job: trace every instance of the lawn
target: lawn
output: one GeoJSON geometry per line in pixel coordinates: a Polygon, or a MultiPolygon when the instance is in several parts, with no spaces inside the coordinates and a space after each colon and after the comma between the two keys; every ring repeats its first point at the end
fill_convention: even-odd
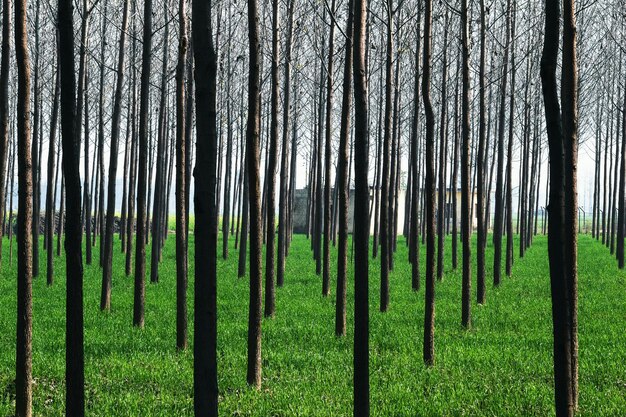
{"type": "MultiPolygon", "coordinates": [[[[483,306],[472,304],[472,330],[461,329],[461,273],[450,268],[450,241],[446,247],[446,277],[436,285],[436,365],[428,370],[422,363],[424,292],[412,292],[405,242],[400,240],[391,279],[390,310],[378,313],[379,261],[370,262],[370,371],[372,416],[492,415],[496,416],[553,415],[551,318],[546,238],[538,237],[524,258],[515,260],[512,278],[505,278],[499,288],[492,288],[490,259],[487,272],[487,303],[483,306]]],[[[246,387],[246,347],[248,300],[248,280],[236,278],[237,254],[231,246],[231,258],[218,261],[218,357],[221,416],[352,416],[352,359],[353,287],[351,277],[348,288],[348,337],[334,337],[334,286],[330,299],[321,297],[321,278],[315,275],[309,241],[296,235],[287,261],[285,286],[276,291],[277,317],[263,321],[263,386],[260,392],[246,387]]],[[[94,265],[85,267],[85,345],[87,414],[94,416],[187,416],[193,414],[191,349],[179,354],[175,348],[175,241],[171,234],[165,248],[158,284],[147,284],[145,330],[132,328],[133,279],[124,275],[123,259],[116,239],[111,313],[99,312],[101,274],[94,251],[94,265]]],[[[604,246],[587,236],[579,237],[580,416],[622,416],[626,407],[626,276],[604,246]]],[[[34,280],[34,320],[33,333],[34,413],[39,416],[64,416],[64,340],[65,304],[64,259],[55,258],[55,284],[47,288],[45,280],[45,252],[41,252],[41,275],[34,280]]],[[[8,243],[5,238],[0,283],[0,417],[14,414],[15,313],[16,297],[15,272],[16,258],[9,266],[8,243]]],[[[191,339],[193,332],[193,262],[190,262],[189,314],[191,339]]]]}

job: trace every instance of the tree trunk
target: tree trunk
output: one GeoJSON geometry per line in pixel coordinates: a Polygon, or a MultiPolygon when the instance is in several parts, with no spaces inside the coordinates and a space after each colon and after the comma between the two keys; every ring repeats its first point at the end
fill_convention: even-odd
{"type": "MultiPolygon", "coordinates": [[[[27,0],[17,0],[14,7],[15,11],[15,47],[18,81],[17,111],[18,191],[17,237],[18,253],[17,278],[16,370],[15,389],[15,417],[32,417],[32,276],[33,272],[32,241],[32,224],[33,198],[32,167],[30,143],[31,138],[30,125],[30,68],[27,35],[27,0]]],[[[4,0],[3,13],[8,13],[8,0],[4,0]]],[[[4,17],[5,23],[8,18],[4,17]]]]}
{"type": "Polygon", "coordinates": [[[484,304],[486,300],[485,275],[485,249],[487,229],[485,223],[485,187],[486,183],[485,170],[486,122],[485,84],[486,68],[486,17],[485,0],[480,0],[480,53],[479,76],[479,131],[477,163],[477,197],[478,201],[477,206],[477,304],[484,304]]]}
{"type": "Polygon", "coordinates": [[[257,0],[248,0],[249,50],[249,73],[247,139],[247,159],[250,207],[250,294],[248,332],[248,350],[247,383],[260,390],[261,382],[261,314],[262,292],[261,279],[262,269],[261,265],[262,239],[261,233],[262,225],[261,215],[259,157],[260,104],[261,102],[259,20],[257,0]]]}
{"type": "Polygon", "coordinates": [[[139,121],[139,153],[137,199],[137,218],[135,268],[134,295],[133,325],[142,328],[144,324],[146,253],[146,234],[147,230],[146,215],[147,168],[148,150],[148,127],[149,87],[151,67],[152,41],[152,0],[144,0],[144,22],[141,81],[139,121]]]}
{"type": "Polygon", "coordinates": [[[499,286],[501,279],[502,245],[502,238],[504,206],[503,190],[504,174],[504,142],[507,82],[509,59],[509,51],[511,40],[511,0],[507,0],[506,21],[506,40],[504,53],[502,81],[500,92],[500,104],[498,126],[497,153],[497,169],[496,180],[495,203],[495,211],[493,232],[494,240],[494,265],[493,269],[494,279],[494,286],[499,286]]]}
{"type": "Polygon", "coordinates": [[[118,154],[118,145],[119,139],[122,97],[124,81],[126,38],[127,33],[129,10],[129,0],[125,0],[119,44],[117,72],[117,80],[113,106],[110,145],[110,160],[108,178],[107,213],[105,231],[105,243],[102,286],[100,308],[104,311],[110,311],[111,293],[112,279],[113,237],[115,217],[116,181],[118,154]]]}
{"type": "MultiPolygon", "coordinates": [[[[441,86],[441,115],[439,149],[438,182],[437,199],[438,206],[437,211],[437,280],[441,281],[443,279],[444,261],[444,245],[445,241],[444,226],[446,216],[445,201],[446,194],[445,189],[447,137],[447,88],[448,60],[447,56],[448,40],[449,14],[446,9],[444,26],[443,43],[443,56],[441,86]]],[[[462,155],[461,172],[463,185],[463,174],[464,170],[463,161],[467,161],[462,155]]],[[[462,221],[465,215],[462,207],[462,221]]],[[[462,151],[466,150],[464,141],[462,151]]],[[[462,229],[462,238],[464,238],[462,229]]]]}
{"type": "Polygon", "coordinates": [[[216,183],[217,147],[216,85],[217,71],[217,55],[213,44],[212,13],[211,2],[192,0],[192,30],[195,67],[197,127],[197,161],[194,175],[196,192],[194,196],[194,205],[196,217],[195,230],[195,246],[194,345],[194,409],[196,415],[218,415],[217,344],[217,267],[216,263],[217,241],[216,183]]]}
{"type": "Polygon", "coordinates": [[[176,325],[176,345],[178,350],[183,350],[187,348],[187,292],[188,270],[188,256],[186,222],[186,207],[185,184],[189,180],[186,176],[185,154],[187,145],[185,134],[186,123],[185,114],[185,89],[186,61],[188,44],[186,7],[186,0],[179,0],[179,38],[178,61],[176,69],[176,167],[176,279],[176,304],[177,308],[176,325]]]}
{"type": "Polygon", "coordinates": [[[564,21],[563,64],[561,96],[563,101],[562,116],[557,87],[556,73],[559,48],[560,13],[558,0],[551,0],[546,3],[545,40],[541,64],[541,76],[550,153],[550,220],[548,226],[548,237],[551,283],[554,349],[555,403],[557,416],[573,416],[576,408],[575,393],[575,353],[576,311],[576,235],[571,236],[571,231],[576,231],[576,223],[571,215],[571,202],[576,200],[575,163],[571,158],[576,156],[577,125],[576,104],[577,81],[573,8],[573,4],[566,0],[564,21]],[[573,193],[572,197],[567,197],[566,193],[573,193]]]}
{"type": "MultiPolygon", "coordinates": [[[[82,110],[76,108],[76,88],[74,74],[74,39],[73,6],[71,0],[58,0],[59,55],[61,90],[61,122],[63,155],[63,169],[66,186],[67,215],[71,219],[79,219],[81,215],[80,151],[80,125],[76,123],[77,114],[82,110]]],[[[65,243],[66,259],[66,405],[66,415],[84,416],[85,405],[84,390],[83,302],[82,226],[80,221],[70,221],[67,226],[65,243]]]]}
{"type": "Polygon", "coordinates": [[[279,20],[280,18],[278,0],[272,0],[272,48],[271,71],[271,110],[270,133],[268,139],[268,148],[269,150],[265,180],[267,187],[266,230],[266,259],[265,282],[265,296],[264,317],[273,317],[275,310],[275,239],[276,235],[275,216],[275,190],[276,180],[275,176],[277,161],[277,152],[279,131],[278,120],[279,96],[279,20]]]}
{"type": "MultiPolygon", "coordinates": [[[[0,78],[0,218],[5,219],[5,209],[8,186],[8,179],[7,162],[10,151],[9,132],[9,105],[8,96],[11,47],[10,49],[11,27],[11,0],[3,0],[2,41],[1,47],[0,78]]],[[[0,262],[2,258],[2,242],[5,231],[4,227],[0,229],[0,262]]],[[[11,217],[11,211],[8,216],[11,217]]],[[[11,226],[9,221],[9,228],[11,226]]]]}
{"type": "MultiPolygon", "coordinates": [[[[352,90],[353,42],[354,0],[348,0],[348,14],[346,24],[346,36],[342,104],[340,139],[338,154],[338,169],[337,173],[339,206],[338,231],[337,278],[335,326],[335,336],[346,336],[346,330],[347,256],[348,235],[349,185],[347,181],[348,175],[348,143],[350,130],[350,121],[352,101],[352,90]]],[[[367,248],[364,255],[368,256],[367,248]]]]}
{"type": "MultiPolygon", "coordinates": [[[[47,185],[46,196],[45,231],[45,246],[47,258],[47,266],[46,270],[47,286],[53,285],[53,260],[54,256],[53,245],[54,216],[53,195],[53,186],[47,185]]],[[[48,156],[48,162],[47,183],[52,185],[55,165],[55,145],[58,114],[59,108],[60,71],[58,67],[57,70],[52,110],[51,121],[48,156]]],[[[62,46],[59,43],[59,52],[62,46]]],[[[57,65],[60,67],[60,63],[57,65]]]]}
{"type": "Polygon", "coordinates": [[[331,18],[329,40],[329,47],[327,73],[326,104],[325,141],[324,183],[323,222],[323,254],[322,295],[326,296],[330,295],[330,245],[331,223],[331,201],[330,197],[331,181],[331,157],[332,125],[333,75],[334,41],[335,25],[334,21],[336,13],[336,0],[332,0],[330,12],[331,18]]]}
{"type": "Polygon", "coordinates": [[[281,164],[279,192],[279,213],[277,267],[277,284],[280,288],[284,284],[285,264],[285,260],[287,248],[287,235],[288,229],[287,225],[289,212],[287,212],[289,196],[288,191],[289,171],[289,133],[291,109],[290,107],[291,77],[292,43],[293,31],[293,21],[295,0],[289,0],[288,5],[288,18],[286,40],[284,83],[283,122],[281,164]]]}
{"type": "Polygon", "coordinates": [[[427,366],[434,366],[434,356],[435,280],[435,228],[434,203],[435,195],[434,178],[435,174],[434,165],[434,127],[435,119],[430,95],[432,40],[432,0],[426,0],[425,7],[424,49],[423,62],[422,91],[426,118],[426,155],[425,190],[425,218],[427,245],[425,286],[426,284],[423,359],[427,366]]]}
{"type": "Polygon", "coordinates": [[[369,228],[367,207],[370,196],[368,182],[368,141],[367,70],[367,62],[365,54],[366,42],[367,0],[354,0],[354,34],[353,67],[355,110],[355,206],[353,239],[354,245],[354,267],[355,279],[354,312],[354,358],[353,362],[354,372],[354,416],[369,416],[369,303],[368,299],[369,249],[369,228]]]}
{"type": "Polygon", "coordinates": [[[470,214],[470,139],[470,79],[469,56],[468,0],[461,0],[462,56],[462,117],[461,178],[462,187],[461,206],[461,229],[463,253],[462,272],[462,326],[466,329],[471,328],[471,248],[470,243],[472,218],[470,214]]]}

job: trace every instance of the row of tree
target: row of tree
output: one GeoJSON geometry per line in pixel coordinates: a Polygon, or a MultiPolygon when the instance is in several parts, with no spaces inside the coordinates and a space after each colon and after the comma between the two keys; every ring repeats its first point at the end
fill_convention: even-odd
{"type": "Polygon", "coordinates": [[[380,257],[380,312],[390,309],[389,274],[394,268],[399,233],[409,246],[413,291],[421,289],[420,242],[426,243],[424,364],[435,365],[435,286],[444,276],[445,238],[452,234],[451,261],[456,269],[461,239],[462,294],[461,324],[471,328],[472,234],[476,231],[476,301],[486,303],[486,249],[491,229],[494,249],[493,284],[501,283],[503,257],[507,276],[512,272],[515,233],[521,258],[536,233],[548,231],[550,243],[558,413],[571,414],[577,403],[576,170],[578,142],[595,125],[595,165],[592,233],[606,243],[615,241],[621,268],[624,262],[624,138],[622,90],[609,80],[622,76],[621,64],[605,70],[588,62],[577,67],[576,51],[608,61],[618,51],[624,34],[619,2],[607,17],[598,4],[577,6],[565,0],[563,46],[559,45],[560,1],[549,0],[544,10],[532,1],[510,0],[499,4],[464,0],[434,6],[432,0],[368,2],[364,0],[316,3],[292,0],[239,4],[193,0],[190,17],[184,0],[153,6],[152,1],[116,0],[83,0],[76,11],[71,1],[59,0],[57,4],[3,0],[0,131],[2,233],[13,234],[13,181],[18,172],[17,237],[18,259],[17,416],[31,415],[32,277],[39,275],[39,233],[44,230],[47,284],[54,285],[53,232],[57,232],[57,257],[64,234],[67,266],[67,396],[68,416],[84,414],[82,314],[82,235],[87,264],[92,264],[92,249],[99,240],[98,262],[102,270],[101,310],[111,309],[114,248],[118,233],[126,274],[135,276],[133,325],[144,327],[146,247],[151,244],[150,281],[156,283],[168,227],[170,191],[175,182],[177,285],[177,349],[187,348],[187,258],[191,195],[195,220],[194,397],[197,416],[217,414],[217,296],[218,216],[221,212],[221,256],[226,259],[234,239],[241,277],[249,264],[250,294],[247,379],[252,386],[261,387],[261,318],[275,316],[276,287],[286,284],[285,263],[299,208],[303,212],[323,296],[330,296],[333,274],[336,282],[336,336],[345,336],[350,206],[355,206],[352,220],[355,287],[354,362],[355,416],[369,413],[368,278],[370,257],[380,257]],[[11,7],[15,7],[15,76],[11,76],[11,7]],[[45,217],[41,228],[42,163],[47,154],[45,217]],[[304,183],[307,203],[299,205],[295,190],[304,183]],[[331,244],[338,250],[336,274],[331,265],[331,244]],[[122,197],[118,206],[118,172],[122,170],[122,197]],[[561,46],[562,81],[555,79],[561,46]],[[579,38],[575,38],[575,9],[580,14],[579,38]],[[602,22],[605,41],[592,30],[602,22]],[[606,42],[599,52],[587,45],[606,42]],[[9,101],[9,91],[17,91],[15,103],[9,101]],[[545,17],[545,33],[536,30],[545,17]]]}

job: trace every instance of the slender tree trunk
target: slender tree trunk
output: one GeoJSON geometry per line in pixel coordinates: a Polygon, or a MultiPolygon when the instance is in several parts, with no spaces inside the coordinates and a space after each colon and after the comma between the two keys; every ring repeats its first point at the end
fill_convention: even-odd
{"type": "Polygon", "coordinates": [[[144,22],[141,81],[139,123],[139,155],[137,201],[137,221],[135,267],[134,298],[133,325],[142,328],[144,324],[146,254],[147,225],[146,220],[146,191],[148,186],[147,181],[148,137],[149,82],[151,67],[152,31],[152,0],[144,0],[144,22]]]}
{"type": "Polygon", "coordinates": [[[278,123],[279,93],[279,23],[280,16],[278,0],[272,0],[272,49],[271,72],[271,110],[270,133],[268,139],[268,160],[265,181],[267,185],[266,230],[266,259],[265,282],[265,296],[264,317],[272,317],[275,313],[275,239],[276,235],[275,216],[275,190],[276,180],[275,176],[277,160],[279,128],[278,123]]]}
{"type": "Polygon", "coordinates": [[[430,95],[432,40],[432,0],[425,0],[425,9],[424,49],[423,62],[422,91],[426,118],[426,147],[425,208],[426,214],[425,219],[427,243],[425,286],[426,284],[423,358],[426,365],[433,366],[435,358],[434,354],[435,282],[435,264],[434,260],[435,252],[435,222],[434,209],[435,194],[434,179],[435,175],[434,164],[434,127],[435,119],[430,95]]]}
{"type": "MultiPolygon", "coordinates": [[[[9,103],[8,98],[11,46],[10,48],[11,28],[11,0],[3,0],[2,33],[0,72],[0,194],[0,218],[5,219],[5,210],[7,193],[3,190],[8,190],[8,180],[7,161],[10,153],[9,130],[9,103]]],[[[2,244],[5,232],[4,227],[0,229],[0,262],[2,258],[2,244]]],[[[9,212],[9,218],[13,214],[9,212]]],[[[8,226],[11,227],[10,221],[8,226]]]]}
{"type": "Polygon", "coordinates": [[[510,35],[511,43],[511,95],[510,102],[509,137],[507,150],[506,195],[506,226],[507,230],[506,253],[506,275],[511,277],[513,261],[513,248],[512,203],[512,176],[514,128],[515,79],[516,75],[515,59],[516,13],[516,0],[512,0],[512,10],[510,11],[511,19],[511,31],[510,35]]]}
{"type": "Polygon", "coordinates": [[[414,90],[414,104],[411,135],[411,167],[413,175],[411,194],[411,213],[410,234],[409,236],[412,284],[412,289],[417,292],[420,288],[420,266],[419,251],[420,247],[419,230],[419,188],[421,184],[420,178],[419,165],[418,161],[420,157],[419,148],[419,122],[418,118],[420,113],[419,100],[419,86],[420,74],[419,70],[420,56],[420,37],[421,15],[421,1],[418,5],[418,11],[416,37],[415,67],[414,90]]]}
{"type": "MultiPolygon", "coordinates": [[[[32,210],[33,198],[32,167],[30,143],[31,138],[30,125],[30,67],[27,34],[27,0],[17,0],[14,7],[15,11],[15,49],[18,80],[17,111],[18,195],[17,234],[18,257],[17,274],[17,309],[16,342],[15,415],[19,417],[32,417],[32,278],[33,274],[32,239],[32,210]]],[[[7,14],[10,9],[6,7],[8,0],[4,0],[3,13],[7,14]]],[[[8,20],[5,16],[4,21],[8,20]]]]}
{"type": "Polygon", "coordinates": [[[217,251],[216,173],[217,165],[217,129],[216,101],[217,56],[213,42],[212,15],[212,6],[210,2],[193,0],[192,7],[192,30],[195,66],[196,97],[197,127],[197,160],[195,172],[195,184],[194,207],[196,216],[195,227],[195,246],[194,345],[194,409],[196,415],[218,415],[217,346],[217,267],[216,263],[217,251]]]}
{"type": "Polygon", "coordinates": [[[501,279],[502,245],[504,202],[503,194],[504,170],[504,134],[505,124],[507,80],[508,74],[510,40],[511,28],[511,0],[507,0],[506,21],[506,39],[503,64],[503,72],[501,81],[500,98],[500,104],[498,124],[497,155],[497,169],[495,199],[495,212],[493,232],[494,238],[494,285],[499,286],[501,279]]]}
{"type": "Polygon", "coordinates": [[[461,0],[462,58],[462,118],[461,122],[462,128],[461,165],[461,187],[462,191],[461,202],[461,230],[463,251],[462,274],[462,326],[468,330],[471,326],[471,247],[470,239],[472,218],[470,214],[470,139],[470,88],[469,45],[468,0],[461,0]]]}
{"type": "Polygon", "coordinates": [[[353,239],[354,245],[355,297],[354,306],[354,357],[353,361],[354,373],[354,416],[369,416],[369,303],[368,299],[369,249],[369,229],[367,205],[370,197],[368,182],[368,159],[369,151],[368,112],[367,59],[365,54],[366,42],[367,0],[354,0],[354,34],[353,67],[355,110],[355,206],[353,239]]]}
{"type": "MultiPolygon", "coordinates": [[[[76,108],[76,87],[74,75],[74,39],[73,6],[71,0],[58,0],[59,56],[61,91],[61,122],[63,155],[63,170],[66,186],[67,215],[71,219],[79,219],[81,215],[81,189],[79,168],[80,164],[80,126],[76,121],[77,114],[82,110],[76,108]]],[[[83,303],[82,226],[80,221],[69,221],[67,227],[65,243],[66,259],[66,391],[66,416],[84,416],[85,407],[84,388],[83,303]]]]}
{"type": "Polygon", "coordinates": [[[284,284],[285,265],[285,261],[287,245],[287,222],[288,214],[287,209],[289,197],[288,195],[289,167],[289,133],[291,109],[290,107],[291,83],[292,35],[293,37],[293,20],[295,0],[288,0],[288,18],[286,39],[284,85],[283,120],[282,143],[281,166],[279,192],[279,213],[277,267],[277,284],[280,288],[284,284]]]}
{"type": "MultiPolygon", "coordinates": [[[[340,139],[338,154],[338,170],[337,172],[339,209],[338,228],[337,281],[336,297],[335,336],[346,336],[346,324],[347,262],[349,193],[348,174],[348,142],[350,130],[350,121],[352,102],[352,93],[353,39],[354,5],[354,0],[348,0],[348,14],[346,24],[346,36],[342,104],[340,139]]],[[[368,249],[366,248],[364,256],[368,257],[368,249]]]]}
{"type": "MultiPolygon", "coordinates": [[[[445,241],[444,226],[446,214],[445,211],[445,198],[446,194],[445,187],[445,177],[447,138],[447,88],[448,60],[447,56],[448,40],[449,14],[446,8],[443,41],[443,53],[441,91],[441,115],[439,149],[439,166],[437,198],[438,207],[437,212],[437,280],[441,281],[443,279],[444,259],[444,245],[445,241]]],[[[461,173],[463,186],[463,174],[464,170],[463,161],[468,162],[463,157],[462,151],[461,173]]],[[[465,151],[465,141],[462,144],[462,150],[465,151]]],[[[465,215],[462,207],[462,222],[465,215]]],[[[464,232],[462,227],[462,239],[464,239],[464,232]]]]}
{"type": "Polygon", "coordinates": [[[485,275],[485,249],[487,229],[485,223],[485,181],[486,183],[485,172],[486,122],[485,82],[486,70],[486,17],[485,0],[480,0],[480,53],[479,76],[479,137],[477,161],[478,166],[477,171],[477,197],[478,201],[477,206],[477,304],[484,304],[486,300],[485,275]]]}
{"type": "Polygon", "coordinates": [[[573,348],[577,342],[574,335],[576,331],[576,235],[571,236],[571,231],[576,231],[576,220],[571,215],[571,201],[576,201],[575,162],[577,133],[576,97],[577,83],[573,7],[573,3],[565,0],[563,59],[561,96],[563,101],[562,110],[559,101],[556,74],[559,49],[560,8],[558,0],[551,0],[546,3],[545,40],[541,64],[541,73],[547,130],[550,149],[550,215],[548,240],[550,260],[554,348],[555,402],[557,416],[573,416],[576,408],[575,393],[575,361],[578,353],[573,348]],[[573,192],[573,197],[565,196],[569,192],[573,192]]]}
{"type": "Polygon", "coordinates": [[[176,349],[183,350],[187,348],[187,290],[188,268],[188,250],[187,245],[185,183],[189,180],[186,176],[185,153],[186,149],[185,124],[185,88],[186,62],[188,43],[186,9],[187,9],[186,0],[179,0],[179,38],[178,61],[176,71],[176,114],[177,118],[176,131],[176,265],[177,269],[176,288],[177,309],[176,324],[176,349]]]}
{"type": "Polygon", "coordinates": [[[33,200],[32,207],[32,277],[39,277],[39,244],[40,222],[40,205],[39,172],[40,166],[38,162],[40,153],[39,138],[41,134],[41,92],[39,79],[40,39],[40,0],[36,0],[35,8],[36,12],[34,31],[35,40],[34,51],[35,58],[34,65],[33,88],[33,108],[31,161],[32,165],[32,196],[33,200]]]}
{"type": "Polygon", "coordinates": [[[262,239],[261,233],[262,225],[261,215],[259,158],[260,108],[261,102],[259,20],[257,0],[248,0],[249,50],[249,71],[247,140],[247,158],[250,210],[250,296],[248,330],[248,350],[247,383],[260,390],[261,382],[261,314],[262,292],[261,279],[262,269],[261,265],[262,239]]]}
{"type": "Polygon", "coordinates": [[[384,131],[382,151],[382,164],[380,226],[381,258],[380,308],[381,313],[387,311],[389,302],[389,285],[390,253],[391,246],[390,241],[390,215],[389,205],[392,185],[390,182],[390,158],[393,157],[390,153],[391,140],[392,136],[392,119],[393,63],[393,18],[392,14],[393,6],[393,0],[387,0],[386,9],[387,13],[386,20],[386,49],[385,72],[385,92],[384,131]]]}
{"type": "MultiPolygon", "coordinates": [[[[48,156],[46,202],[45,225],[45,247],[47,258],[47,266],[46,270],[47,286],[53,285],[53,260],[54,256],[53,245],[54,216],[53,195],[53,188],[51,185],[53,181],[53,176],[55,164],[55,145],[59,102],[60,76],[60,71],[57,67],[57,72],[56,77],[51,118],[51,123],[48,156]]],[[[59,52],[61,49],[61,45],[59,45],[59,52]]],[[[57,65],[60,67],[60,63],[57,65]]]]}
{"type": "Polygon", "coordinates": [[[100,304],[100,309],[104,311],[109,311],[111,300],[113,244],[114,238],[115,209],[117,165],[118,159],[118,147],[120,127],[122,93],[124,84],[125,59],[126,39],[128,23],[129,9],[129,0],[125,0],[119,44],[117,72],[117,80],[113,106],[110,145],[110,159],[108,179],[107,212],[105,231],[105,243],[103,273],[102,288],[100,304]]]}
{"type": "Polygon", "coordinates": [[[327,73],[326,104],[325,141],[324,183],[323,222],[323,253],[322,296],[330,296],[330,245],[331,223],[331,201],[330,197],[331,181],[331,155],[332,125],[333,75],[334,41],[335,25],[334,21],[336,13],[336,0],[332,0],[330,12],[331,16],[327,73]]]}

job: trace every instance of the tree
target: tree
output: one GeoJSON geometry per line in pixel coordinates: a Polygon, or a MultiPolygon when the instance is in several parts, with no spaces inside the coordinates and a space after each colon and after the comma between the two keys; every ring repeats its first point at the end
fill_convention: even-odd
{"type": "Polygon", "coordinates": [[[187,348],[187,289],[188,267],[188,255],[186,221],[186,205],[185,184],[189,180],[186,176],[186,167],[185,154],[187,146],[185,132],[186,127],[185,100],[185,86],[186,64],[188,43],[186,9],[186,0],[179,0],[179,40],[178,61],[176,69],[176,181],[176,255],[177,277],[176,281],[177,307],[177,340],[176,344],[179,351],[187,348]]]}
{"type": "Polygon", "coordinates": [[[194,75],[196,87],[195,98],[197,116],[197,147],[196,156],[194,208],[196,216],[195,231],[195,246],[194,343],[194,409],[196,415],[218,415],[217,346],[217,270],[216,266],[217,246],[216,180],[217,162],[217,127],[216,102],[217,56],[213,42],[212,15],[212,7],[210,2],[199,0],[192,0],[192,37],[195,65],[194,75]]]}
{"type": "Polygon", "coordinates": [[[261,308],[262,298],[261,275],[262,228],[260,190],[260,177],[259,168],[260,162],[259,149],[261,93],[260,88],[260,52],[258,7],[257,0],[248,0],[249,74],[248,101],[248,116],[246,136],[246,143],[248,176],[250,239],[250,295],[248,329],[248,352],[247,383],[258,389],[261,385],[261,308]]]}
{"type": "Polygon", "coordinates": [[[577,198],[576,185],[577,134],[577,102],[578,84],[574,5],[573,0],[564,0],[561,94],[562,104],[559,100],[556,73],[559,49],[560,19],[560,9],[559,0],[550,0],[546,2],[545,33],[544,45],[541,63],[541,77],[550,155],[550,220],[548,224],[548,243],[550,264],[554,349],[555,404],[557,416],[573,416],[577,405],[577,265],[576,240],[577,224],[575,215],[577,198]]]}
{"type": "Polygon", "coordinates": [[[485,292],[485,252],[487,228],[486,229],[485,202],[484,188],[486,184],[485,171],[486,120],[486,111],[485,93],[486,85],[485,81],[486,71],[486,15],[485,0],[480,0],[480,52],[479,75],[479,130],[477,164],[477,197],[478,201],[477,206],[477,302],[484,305],[486,296],[485,292]]]}
{"type": "Polygon", "coordinates": [[[504,203],[503,193],[504,169],[504,140],[506,95],[509,59],[511,8],[511,0],[507,0],[506,21],[506,39],[503,62],[503,72],[501,82],[499,117],[498,124],[497,155],[497,169],[495,199],[495,214],[493,231],[494,247],[494,286],[499,285],[501,280],[502,242],[504,203]]]}
{"type": "Polygon", "coordinates": [[[138,327],[143,327],[144,323],[146,254],[147,225],[146,220],[147,161],[148,157],[148,119],[150,74],[151,70],[152,38],[152,0],[144,0],[144,22],[141,82],[140,95],[139,130],[139,153],[137,199],[137,221],[135,267],[134,303],[133,324],[138,327]]]}
{"type": "Polygon", "coordinates": [[[419,232],[419,190],[421,183],[419,168],[419,125],[418,121],[419,111],[419,88],[420,74],[419,70],[420,52],[421,2],[418,2],[418,11],[416,37],[415,66],[414,93],[414,106],[411,133],[411,170],[413,178],[412,182],[411,193],[410,232],[409,237],[412,284],[412,289],[417,292],[420,287],[419,250],[420,245],[419,232]]]}
{"type": "Polygon", "coordinates": [[[462,192],[461,201],[461,230],[463,251],[462,274],[462,324],[465,329],[471,327],[471,248],[470,244],[471,230],[470,203],[470,134],[470,85],[469,50],[468,11],[468,0],[461,0],[461,7],[462,54],[462,118],[461,122],[462,128],[461,171],[461,188],[462,192]]]}
{"type": "MultiPolygon", "coordinates": [[[[53,258],[54,260],[53,239],[54,210],[53,203],[53,187],[47,187],[46,196],[45,227],[45,245],[47,257],[47,266],[46,271],[47,285],[53,285],[53,258]]],[[[54,143],[56,139],[56,129],[58,116],[60,79],[60,71],[57,69],[51,119],[51,124],[48,155],[48,161],[47,184],[52,184],[53,180],[55,161],[55,148],[54,143]]]]}
{"type": "Polygon", "coordinates": [[[284,282],[285,265],[285,261],[287,249],[288,217],[287,207],[290,200],[288,192],[289,172],[289,133],[291,109],[290,107],[291,99],[291,72],[292,48],[294,5],[296,0],[289,0],[285,58],[284,87],[283,114],[282,148],[279,193],[279,212],[277,260],[277,286],[282,286],[284,282]]]}
{"type": "MultiPolygon", "coordinates": [[[[18,189],[17,240],[18,250],[17,283],[16,368],[16,395],[15,399],[16,417],[32,417],[32,269],[33,265],[32,248],[32,224],[33,198],[32,167],[30,141],[30,67],[27,37],[27,0],[16,0],[15,5],[15,49],[18,80],[17,129],[18,171],[18,189]]],[[[9,0],[4,0],[5,7],[9,0]]],[[[5,8],[4,13],[9,9],[5,8]]]]}
{"type": "Polygon", "coordinates": [[[432,0],[425,0],[425,15],[423,61],[422,88],[422,97],[424,104],[426,120],[426,154],[425,191],[425,217],[427,248],[426,247],[425,309],[423,359],[427,366],[432,366],[434,362],[434,329],[435,307],[435,265],[434,258],[435,254],[434,193],[434,128],[435,118],[430,93],[432,42],[432,0]]]}
{"type": "Polygon", "coordinates": [[[115,219],[116,179],[117,174],[118,152],[122,97],[124,82],[126,39],[129,14],[129,0],[125,0],[124,5],[122,23],[120,34],[117,69],[117,79],[114,99],[111,129],[110,148],[110,161],[108,179],[107,210],[104,242],[105,242],[103,269],[103,275],[101,299],[101,310],[110,310],[111,288],[112,279],[113,237],[115,219]]]}
{"type": "Polygon", "coordinates": [[[369,236],[368,203],[370,196],[368,182],[368,157],[369,153],[368,108],[367,99],[368,95],[366,45],[367,0],[354,0],[354,27],[353,68],[355,112],[354,149],[355,167],[355,218],[353,235],[354,247],[354,272],[355,276],[354,315],[354,411],[354,416],[369,416],[369,288],[368,284],[369,274],[369,236]]]}
{"type": "Polygon", "coordinates": [[[340,336],[345,336],[346,332],[347,253],[348,223],[348,200],[349,196],[348,171],[348,153],[351,109],[352,105],[352,86],[353,46],[354,0],[348,0],[348,15],[346,23],[346,35],[343,86],[342,106],[338,163],[338,186],[339,212],[337,268],[336,308],[335,323],[335,335],[340,336]]]}
{"type": "Polygon", "coordinates": [[[333,70],[335,21],[336,9],[336,0],[332,0],[329,12],[331,16],[331,20],[329,38],[329,48],[327,74],[325,137],[324,187],[323,214],[323,252],[322,295],[326,296],[330,295],[330,245],[331,223],[331,200],[330,196],[331,182],[331,150],[332,130],[333,70]]]}
{"type": "MultiPolygon", "coordinates": [[[[0,220],[5,218],[6,195],[5,188],[8,176],[7,169],[7,161],[9,154],[9,104],[8,100],[9,88],[10,58],[11,12],[11,4],[10,0],[3,0],[2,40],[1,48],[0,75],[0,220]]],[[[4,230],[4,226],[0,230],[0,260],[1,262],[2,245],[4,230]]]]}
{"type": "Polygon", "coordinates": [[[386,49],[385,72],[385,92],[384,131],[382,150],[382,166],[381,191],[382,195],[380,213],[381,270],[380,299],[380,312],[387,312],[389,300],[389,283],[390,251],[391,247],[390,238],[392,234],[390,231],[391,224],[389,202],[392,201],[390,197],[391,191],[393,184],[390,183],[390,146],[392,131],[392,105],[393,73],[393,1],[388,0],[386,4],[386,49]]]}
{"type": "Polygon", "coordinates": [[[264,313],[265,317],[273,317],[275,310],[275,239],[276,235],[275,218],[275,175],[277,160],[277,151],[279,131],[278,122],[279,93],[279,13],[278,0],[272,0],[272,49],[271,72],[271,113],[268,158],[266,177],[267,193],[266,224],[267,229],[266,242],[265,298],[265,304],[264,313]]]}
{"type": "MultiPolygon", "coordinates": [[[[76,83],[75,79],[73,5],[71,0],[58,0],[59,56],[61,87],[61,122],[63,155],[63,169],[65,181],[65,192],[67,216],[71,219],[80,219],[81,213],[80,154],[80,127],[76,123],[76,83]]],[[[83,302],[82,226],[81,221],[68,221],[66,229],[65,245],[66,259],[66,409],[66,416],[83,416],[85,407],[84,390],[83,302]]]]}

